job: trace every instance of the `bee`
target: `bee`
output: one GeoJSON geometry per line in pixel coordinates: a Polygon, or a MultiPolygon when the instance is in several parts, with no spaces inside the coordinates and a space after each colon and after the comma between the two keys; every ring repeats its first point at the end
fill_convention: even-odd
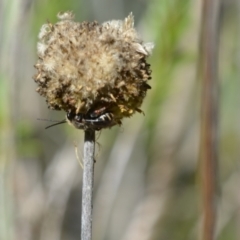
{"type": "Polygon", "coordinates": [[[82,129],[87,130],[85,129],[101,130],[102,128],[106,128],[111,127],[117,124],[121,124],[121,121],[115,121],[113,113],[107,111],[106,107],[101,107],[103,108],[93,110],[91,109],[86,113],[79,113],[77,114],[73,111],[71,111],[67,112],[66,119],[64,120],[46,127],[46,129],[56,125],[68,122],[71,125],[78,129],[82,129]]]}

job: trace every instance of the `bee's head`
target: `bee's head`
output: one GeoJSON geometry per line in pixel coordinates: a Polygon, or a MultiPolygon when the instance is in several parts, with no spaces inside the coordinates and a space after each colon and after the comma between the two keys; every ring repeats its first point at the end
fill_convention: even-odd
{"type": "Polygon", "coordinates": [[[78,129],[84,129],[84,125],[85,126],[83,119],[84,121],[84,115],[83,113],[79,113],[77,114],[72,111],[69,111],[66,116],[66,120],[69,124],[78,129]]]}

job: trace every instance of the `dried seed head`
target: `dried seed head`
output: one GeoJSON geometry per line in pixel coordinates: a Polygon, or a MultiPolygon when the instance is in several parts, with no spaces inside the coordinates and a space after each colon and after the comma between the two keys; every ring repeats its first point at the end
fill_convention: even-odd
{"type": "Polygon", "coordinates": [[[134,112],[139,110],[147,91],[150,87],[147,82],[151,79],[151,74],[150,65],[146,62],[146,58],[151,54],[153,47],[153,43],[143,43],[134,28],[134,24],[133,15],[131,14],[123,21],[119,21],[115,20],[106,22],[100,25],[96,22],[85,22],[79,23],[73,21],[74,15],[70,12],[58,13],[59,22],[55,24],[48,23],[43,25],[39,34],[39,41],[37,45],[38,60],[35,66],[38,72],[33,78],[38,85],[37,91],[41,95],[45,97],[48,105],[51,109],[68,111],[73,111],[77,114],[82,113],[101,108],[105,108],[107,112],[111,112],[117,123],[123,118],[131,116],[134,112]]]}

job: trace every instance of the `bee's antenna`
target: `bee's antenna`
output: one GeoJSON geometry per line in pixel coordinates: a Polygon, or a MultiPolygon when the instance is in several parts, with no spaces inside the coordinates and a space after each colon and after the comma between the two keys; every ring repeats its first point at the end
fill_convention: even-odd
{"type": "Polygon", "coordinates": [[[37,120],[42,121],[54,122],[58,123],[56,122],[60,122],[56,120],[46,119],[37,118],[37,120]]]}
{"type": "Polygon", "coordinates": [[[68,122],[65,120],[65,119],[61,121],[59,121],[48,119],[42,119],[38,118],[37,120],[43,121],[54,122],[55,122],[55,123],[46,127],[45,129],[47,129],[53,126],[54,126],[68,122]]]}
{"type": "Polygon", "coordinates": [[[47,129],[54,126],[65,123],[67,122],[65,119],[61,121],[53,124],[46,127],[45,129],[47,129]]]}

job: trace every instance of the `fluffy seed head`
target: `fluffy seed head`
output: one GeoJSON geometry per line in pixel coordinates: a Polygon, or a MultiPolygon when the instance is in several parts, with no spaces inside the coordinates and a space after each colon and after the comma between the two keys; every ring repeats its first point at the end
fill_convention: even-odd
{"type": "Polygon", "coordinates": [[[74,21],[74,15],[70,12],[58,13],[59,22],[53,24],[49,23],[42,26],[39,35],[39,40],[37,46],[38,60],[35,66],[37,70],[34,80],[38,85],[37,92],[46,98],[47,103],[50,108],[56,110],[73,111],[77,114],[100,108],[104,108],[113,115],[117,123],[124,117],[129,117],[136,111],[140,111],[140,107],[148,89],[150,89],[148,82],[151,78],[151,74],[150,65],[146,62],[146,58],[150,55],[154,46],[152,43],[143,43],[134,28],[134,21],[132,13],[123,21],[114,20],[99,24],[96,22],[85,22],[79,23],[74,21]]]}

